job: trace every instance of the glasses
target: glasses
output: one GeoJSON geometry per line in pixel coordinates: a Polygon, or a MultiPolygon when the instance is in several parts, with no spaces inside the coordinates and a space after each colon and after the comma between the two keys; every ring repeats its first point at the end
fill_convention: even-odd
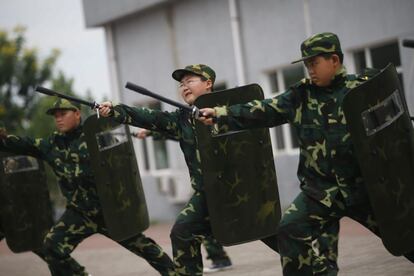
{"type": "Polygon", "coordinates": [[[180,88],[185,87],[183,86],[189,87],[194,85],[198,82],[202,80],[199,78],[195,78],[193,79],[189,79],[185,81],[181,81],[178,86],[180,88]]]}
{"type": "Polygon", "coordinates": [[[304,64],[307,69],[312,68],[310,67],[314,67],[319,64],[319,60],[315,59],[316,58],[312,58],[308,60],[306,60],[305,59],[304,64]]]}

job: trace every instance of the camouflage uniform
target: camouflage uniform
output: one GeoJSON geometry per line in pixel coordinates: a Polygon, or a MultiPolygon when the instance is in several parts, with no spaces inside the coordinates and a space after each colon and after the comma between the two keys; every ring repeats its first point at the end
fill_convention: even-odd
{"type": "MultiPolygon", "coordinates": [[[[262,127],[273,127],[286,123],[290,123],[297,133],[300,147],[300,160],[297,174],[301,184],[301,192],[285,212],[278,229],[278,242],[284,275],[310,275],[315,274],[336,275],[336,271],[329,266],[323,267],[315,266],[315,260],[326,259],[328,254],[323,255],[317,248],[317,242],[320,238],[329,235],[328,229],[333,225],[337,225],[340,218],[348,216],[359,222],[378,235],[378,228],[369,203],[360,171],[353,149],[342,108],[342,102],[346,92],[366,80],[368,76],[347,75],[343,65],[335,76],[329,87],[319,87],[313,84],[308,78],[297,83],[282,94],[274,98],[251,102],[246,104],[215,108],[220,128],[228,128],[233,130],[262,127]],[[312,257],[315,251],[320,254],[316,258],[312,257]]],[[[342,54],[338,38],[333,33],[322,33],[309,38],[302,43],[301,48],[303,58],[298,61],[326,53],[342,54]]]]}
{"type": "MultiPolygon", "coordinates": [[[[202,275],[203,266],[200,245],[205,238],[212,235],[206,199],[203,187],[203,181],[200,156],[197,146],[197,138],[195,135],[195,123],[188,112],[183,110],[177,110],[174,112],[166,112],[144,108],[135,108],[121,104],[113,107],[113,115],[116,120],[121,123],[128,124],[155,131],[161,132],[168,136],[173,138],[178,141],[185,158],[186,163],[188,167],[192,186],[194,193],[177,218],[170,234],[173,250],[175,268],[178,275],[202,275]]],[[[188,66],[184,69],[175,70],[172,77],[180,82],[182,74],[189,73],[199,75],[214,82],[215,74],[211,68],[205,65],[196,64],[188,66]]],[[[278,246],[275,237],[266,239],[265,243],[274,249],[278,246]]]]}
{"type": "MultiPolygon", "coordinates": [[[[222,245],[212,236],[208,236],[203,239],[203,244],[206,250],[207,254],[207,259],[210,259],[213,263],[218,262],[224,260],[230,262],[230,259],[227,254],[222,245]]],[[[149,131],[148,136],[152,136],[154,140],[168,140],[166,139],[177,141],[175,137],[171,137],[161,132],[153,131],[149,131]]]]}
{"type": "MultiPolygon", "coordinates": [[[[42,252],[52,274],[61,276],[70,275],[87,275],[84,268],[69,255],[82,240],[96,233],[108,236],[92,173],[89,162],[89,156],[81,124],[77,128],[65,134],[55,133],[47,138],[34,139],[27,137],[21,137],[10,135],[5,139],[0,141],[0,150],[21,154],[30,155],[46,161],[50,165],[58,179],[61,190],[67,201],[67,208],[62,216],[46,236],[42,252]]],[[[157,270],[163,275],[173,275],[173,264],[171,260],[155,242],[142,234],[139,234],[118,243],[135,254],[144,258],[157,270]]],[[[59,99],[52,108],[48,110],[47,114],[53,114],[55,110],[64,109],[78,109],[78,107],[66,100],[59,99]]]]}

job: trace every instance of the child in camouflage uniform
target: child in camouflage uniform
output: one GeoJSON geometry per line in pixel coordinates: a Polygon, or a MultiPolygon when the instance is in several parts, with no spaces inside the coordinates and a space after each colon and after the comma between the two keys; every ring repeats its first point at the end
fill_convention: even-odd
{"type": "MultiPolygon", "coordinates": [[[[361,223],[378,236],[378,228],[365,190],[363,181],[353,148],[342,108],[342,102],[346,93],[352,88],[367,80],[368,76],[347,75],[345,68],[342,64],[343,55],[338,37],[332,33],[320,33],[309,38],[301,44],[302,59],[298,60],[304,62],[310,77],[299,82],[277,97],[260,101],[253,101],[246,104],[202,109],[203,116],[215,116],[218,121],[218,128],[227,127],[233,130],[262,127],[274,127],[288,122],[293,126],[299,139],[300,149],[300,157],[298,173],[302,191],[285,212],[278,229],[278,242],[284,275],[336,275],[337,271],[326,268],[316,271],[311,257],[314,247],[314,241],[327,233],[327,229],[338,222],[343,216],[348,216],[361,223]]],[[[201,118],[204,123],[212,125],[214,120],[201,118]]],[[[414,254],[410,253],[405,256],[413,261],[414,254]]]]}
{"type": "MultiPolygon", "coordinates": [[[[202,275],[202,259],[200,251],[200,244],[206,237],[211,236],[211,229],[204,190],[199,151],[197,147],[197,138],[195,134],[195,123],[188,112],[183,110],[178,110],[174,112],[165,112],[144,108],[134,108],[122,104],[114,106],[109,101],[101,104],[100,112],[102,116],[113,116],[118,122],[129,124],[154,131],[161,132],[168,137],[179,141],[182,150],[190,173],[192,186],[195,191],[192,197],[178,216],[171,232],[174,259],[177,275],[202,275]]],[[[215,73],[209,66],[201,64],[187,65],[184,69],[178,69],[173,72],[172,77],[179,82],[179,90],[185,102],[192,105],[198,96],[210,92],[215,79],[215,73]]],[[[331,267],[336,267],[336,241],[338,226],[333,224],[326,235],[314,243],[316,248],[325,256],[329,255],[329,260],[323,260],[329,263],[331,267]]],[[[278,251],[276,236],[272,236],[261,240],[274,251],[278,251]]],[[[319,264],[322,258],[314,261],[319,264]]]]}
{"type": "MultiPolygon", "coordinates": [[[[100,233],[107,236],[107,231],[98,197],[93,175],[89,161],[89,154],[82,129],[80,110],[80,106],[67,100],[58,99],[51,108],[47,110],[47,114],[54,116],[55,121],[58,131],[46,138],[33,139],[28,137],[20,137],[12,135],[7,135],[4,129],[0,129],[0,151],[5,151],[32,156],[46,161],[52,168],[58,179],[61,190],[67,201],[66,211],[46,236],[41,254],[46,261],[53,276],[63,276],[88,275],[84,268],[70,256],[78,244],[88,237],[96,233],[100,233]]],[[[142,257],[162,275],[174,275],[174,268],[171,260],[155,242],[141,233],[118,243],[135,254],[142,257]]]]}

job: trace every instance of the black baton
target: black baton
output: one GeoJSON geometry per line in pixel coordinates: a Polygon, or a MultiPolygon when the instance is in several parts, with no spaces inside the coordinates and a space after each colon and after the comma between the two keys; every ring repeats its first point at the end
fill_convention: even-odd
{"type": "Polygon", "coordinates": [[[167,98],[158,94],[152,92],[145,88],[127,81],[125,88],[132,90],[136,92],[156,99],[162,102],[164,102],[174,106],[185,110],[191,113],[192,116],[197,119],[200,117],[199,114],[199,110],[197,107],[193,106],[189,106],[175,101],[167,98]]]}

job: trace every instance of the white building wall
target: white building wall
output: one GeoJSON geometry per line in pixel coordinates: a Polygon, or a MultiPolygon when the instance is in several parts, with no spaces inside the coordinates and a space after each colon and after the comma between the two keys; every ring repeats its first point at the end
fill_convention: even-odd
{"type": "MultiPolygon", "coordinates": [[[[120,85],[123,87],[127,81],[133,82],[165,96],[172,96],[176,99],[176,88],[171,80],[171,68],[174,68],[173,61],[170,50],[172,47],[167,23],[165,10],[156,8],[140,14],[137,16],[132,16],[118,21],[113,24],[113,30],[117,56],[117,60],[119,71],[119,77],[120,85]]],[[[132,104],[140,102],[145,102],[150,99],[128,90],[122,88],[121,101],[127,104],[132,104]]]]}
{"type": "MultiPolygon", "coordinates": [[[[121,88],[127,81],[131,81],[170,98],[181,100],[176,91],[176,82],[170,77],[173,69],[192,63],[205,63],[210,65],[216,70],[218,83],[225,82],[229,88],[237,84],[236,72],[232,40],[228,0],[180,0],[178,1],[153,1],[156,5],[133,14],[125,13],[125,17],[110,22],[113,32],[119,83],[121,93],[121,101],[127,104],[141,103],[150,100],[121,88]]],[[[339,34],[345,54],[345,63],[351,73],[354,69],[351,51],[395,39],[414,38],[414,1],[409,0],[263,0],[238,0],[243,57],[245,62],[247,82],[255,82],[261,84],[268,96],[271,92],[267,75],[269,71],[288,66],[290,62],[300,56],[300,43],[311,33],[330,31],[339,34]]],[[[299,186],[296,176],[298,158],[297,154],[278,154],[275,158],[282,203],[285,207],[299,191],[299,186]]],[[[404,81],[408,104],[414,115],[414,49],[400,48],[404,75],[404,81]]],[[[149,209],[153,219],[172,219],[179,206],[170,203],[152,187],[145,191],[150,194],[149,209]]],[[[180,149],[176,143],[168,143],[170,163],[174,170],[187,173],[180,149]]],[[[155,184],[153,176],[147,175],[144,182],[155,184]]],[[[98,5],[105,5],[104,1],[84,0],[85,3],[91,1],[98,5]]],[[[89,7],[85,13],[86,19],[92,13],[93,7],[89,7]]],[[[111,18],[110,11],[105,11],[106,18],[111,18]]],[[[164,106],[166,110],[172,107],[164,106]]],[[[142,154],[138,148],[138,155],[142,154]]]]}
{"type": "Polygon", "coordinates": [[[262,74],[269,70],[290,64],[291,61],[297,59],[300,55],[299,48],[300,42],[306,38],[305,29],[305,24],[303,12],[303,1],[289,1],[281,0],[277,1],[267,0],[252,1],[246,0],[240,0],[240,12],[242,28],[243,40],[245,48],[245,53],[248,82],[257,82],[262,79],[262,74]]]}
{"type": "Polygon", "coordinates": [[[217,77],[216,82],[219,83],[224,81],[230,86],[234,86],[236,82],[235,65],[230,24],[228,1],[212,0],[214,1],[201,1],[197,0],[193,1],[184,0],[177,2],[174,6],[174,17],[177,40],[177,47],[179,55],[179,66],[183,66],[196,63],[204,63],[210,65],[216,72],[217,77]]]}

